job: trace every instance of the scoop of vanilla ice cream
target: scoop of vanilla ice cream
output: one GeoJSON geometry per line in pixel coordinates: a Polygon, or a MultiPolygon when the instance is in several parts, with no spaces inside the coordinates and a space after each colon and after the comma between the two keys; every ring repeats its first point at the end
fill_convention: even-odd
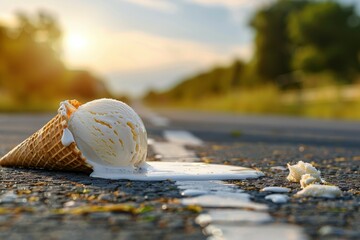
{"type": "Polygon", "coordinates": [[[143,122],[133,109],[123,102],[111,99],[98,99],[82,105],[75,111],[71,115],[68,121],[68,127],[71,132],[78,147],[86,159],[91,164],[98,164],[102,166],[119,167],[136,167],[145,162],[147,151],[147,134],[143,122]]]}
{"type": "Polygon", "coordinates": [[[295,196],[302,197],[317,197],[334,198],[340,196],[341,196],[342,192],[341,191],[337,186],[323,185],[316,184],[313,184],[306,186],[304,189],[298,192],[297,192],[295,196]]]}
{"type": "Polygon", "coordinates": [[[321,181],[320,171],[317,170],[312,164],[303,162],[304,161],[300,161],[295,165],[291,165],[289,164],[287,165],[289,169],[289,174],[287,177],[288,180],[292,182],[300,182],[302,175],[307,174],[309,174],[318,181],[321,181]]]}

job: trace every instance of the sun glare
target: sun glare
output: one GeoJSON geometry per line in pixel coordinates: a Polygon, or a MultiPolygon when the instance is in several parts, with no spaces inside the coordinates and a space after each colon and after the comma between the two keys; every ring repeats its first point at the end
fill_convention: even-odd
{"type": "Polygon", "coordinates": [[[76,52],[78,53],[83,51],[87,48],[89,43],[87,38],[85,36],[78,34],[70,34],[65,37],[65,41],[64,42],[66,50],[70,52],[76,52]]]}

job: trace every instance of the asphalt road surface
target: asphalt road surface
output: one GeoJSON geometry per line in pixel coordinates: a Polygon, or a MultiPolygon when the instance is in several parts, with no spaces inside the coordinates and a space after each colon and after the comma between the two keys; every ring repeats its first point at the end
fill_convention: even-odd
{"type": "MultiPolygon", "coordinates": [[[[0,239],[191,239],[271,239],[272,230],[278,228],[284,239],[360,239],[360,213],[359,209],[360,191],[359,177],[360,155],[360,123],[352,122],[309,120],[300,118],[247,116],[166,110],[159,110],[155,113],[140,106],[134,106],[142,116],[150,139],[148,161],[170,160],[175,161],[191,160],[217,164],[228,164],[254,168],[262,171],[266,176],[258,179],[228,182],[232,187],[249,194],[252,203],[259,204],[267,208],[259,211],[250,207],[228,207],[232,211],[244,211],[267,214],[267,221],[253,221],[254,215],[246,215],[245,219],[222,220],[219,229],[212,228],[198,220],[202,216],[213,209],[195,204],[184,204],[183,199],[194,197],[183,195],[178,183],[172,181],[152,182],[116,181],[91,178],[83,174],[20,169],[0,168],[0,239]],[[302,188],[296,183],[291,183],[286,180],[288,172],[285,168],[287,163],[295,163],[300,160],[310,162],[320,170],[324,179],[329,183],[339,186],[343,193],[341,197],[333,199],[313,198],[298,198],[293,195],[302,188]],[[189,155],[177,156],[177,150],[172,153],[157,151],[161,145],[170,141],[166,134],[168,130],[189,133],[202,144],[186,139],[181,145],[189,155]],[[272,193],[260,191],[267,186],[280,186],[289,188],[288,201],[284,203],[275,203],[265,198],[272,193]]],[[[56,113],[48,115],[0,115],[0,156],[4,154],[38,129],[56,113]]]]}

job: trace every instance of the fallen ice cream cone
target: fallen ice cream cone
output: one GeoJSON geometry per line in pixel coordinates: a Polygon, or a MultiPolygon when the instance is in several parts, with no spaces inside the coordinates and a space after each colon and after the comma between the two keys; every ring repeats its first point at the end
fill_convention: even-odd
{"type": "MultiPolygon", "coordinates": [[[[74,142],[67,146],[62,143],[62,139],[64,130],[67,126],[67,117],[59,113],[43,127],[17,146],[0,159],[0,166],[42,169],[71,171],[92,172],[92,168],[86,161],[74,142]]],[[[81,105],[75,99],[68,102],[71,103],[74,109],[81,105]]]]}
{"type": "Polygon", "coordinates": [[[93,172],[94,168],[102,170],[105,167],[122,168],[128,170],[133,170],[141,164],[145,162],[147,150],[147,138],[145,128],[140,118],[133,109],[124,103],[113,99],[99,99],[83,104],[75,100],[68,100],[60,103],[58,114],[42,128],[12,150],[2,158],[0,160],[0,165],[10,167],[34,168],[54,170],[80,171],[89,173],[93,172]]]}
{"type": "Polygon", "coordinates": [[[94,177],[112,179],[122,179],[146,181],[173,180],[218,180],[235,179],[258,178],[264,174],[252,169],[234,166],[228,166],[212,164],[179,162],[146,162],[147,150],[147,135],[145,127],[139,115],[129,106],[123,102],[112,99],[99,99],[87,103],[81,104],[75,100],[61,102],[56,116],[42,128],[12,150],[0,160],[0,166],[47,169],[54,170],[79,171],[89,173],[94,177]]]}

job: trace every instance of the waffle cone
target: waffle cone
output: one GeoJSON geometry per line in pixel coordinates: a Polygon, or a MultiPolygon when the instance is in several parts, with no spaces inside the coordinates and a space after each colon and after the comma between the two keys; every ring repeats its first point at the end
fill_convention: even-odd
{"type": "Polygon", "coordinates": [[[84,158],[74,142],[68,146],[64,146],[61,141],[63,133],[63,131],[67,124],[66,117],[60,114],[58,114],[43,127],[21,143],[0,159],[0,165],[7,167],[19,167],[24,168],[45,169],[54,170],[77,171],[89,173],[92,171],[91,165],[87,164],[84,158]]]}

